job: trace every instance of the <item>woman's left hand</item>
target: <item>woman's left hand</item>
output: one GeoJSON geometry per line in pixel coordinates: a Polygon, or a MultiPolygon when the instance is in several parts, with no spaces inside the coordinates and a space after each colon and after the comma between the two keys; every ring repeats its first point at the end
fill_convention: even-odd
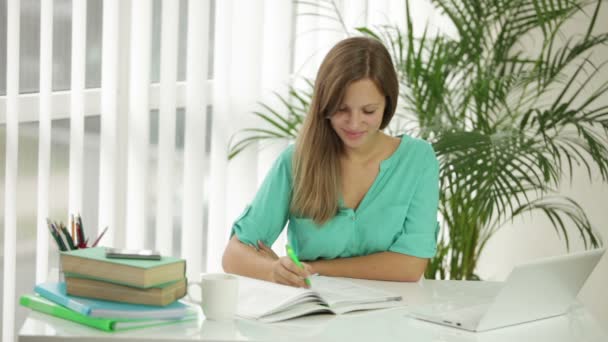
{"type": "Polygon", "coordinates": [[[263,255],[262,256],[275,260],[279,259],[278,255],[269,247],[264,244],[261,240],[258,240],[258,252],[263,255]]]}

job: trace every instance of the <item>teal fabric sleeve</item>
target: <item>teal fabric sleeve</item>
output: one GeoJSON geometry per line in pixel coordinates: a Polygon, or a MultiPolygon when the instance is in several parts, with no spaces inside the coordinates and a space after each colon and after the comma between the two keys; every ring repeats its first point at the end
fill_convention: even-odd
{"type": "Polygon", "coordinates": [[[259,239],[267,246],[271,246],[284,228],[288,218],[289,207],[291,200],[292,184],[291,177],[291,160],[293,153],[293,145],[289,147],[279,156],[266,176],[254,199],[244,210],[234,223],[232,229],[231,235],[235,234],[240,241],[246,244],[256,247],[259,239]]]}
{"type": "Polygon", "coordinates": [[[439,165],[434,152],[430,144],[425,143],[426,148],[422,149],[423,154],[420,159],[424,162],[424,170],[419,176],[407,213],[402,232],[396,238],[388,250],[423,258],[430,258],[434,256],[436,251],[436,243],[438,231],[437,214],[439,195],[439,165]]]}

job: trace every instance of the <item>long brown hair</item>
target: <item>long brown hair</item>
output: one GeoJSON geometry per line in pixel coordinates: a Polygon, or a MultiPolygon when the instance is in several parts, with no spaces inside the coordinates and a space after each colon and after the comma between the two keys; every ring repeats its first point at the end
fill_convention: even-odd
{"type": "Polygon", "coordinates": [[[340,193],[340,166],[339,157],[343,151],[343,143],[327,119],[337,111],[343,99],[346,88],[353,82],[367,78],[373,81],[386,98],[386,104],[380,129],[384,129],[390,121],[395,111],[398,95],[398,79],[389,53],[382,43],[374,39],[363,37],[353,37],[342,40],[331,49],[324,59],[318,71],[314,87],[312,101],[307,115],[297,138],[293,160],[293,173],[294,187],[290,210],[294,215],[312,218],[319,226],[336,215],[340,193]]]}

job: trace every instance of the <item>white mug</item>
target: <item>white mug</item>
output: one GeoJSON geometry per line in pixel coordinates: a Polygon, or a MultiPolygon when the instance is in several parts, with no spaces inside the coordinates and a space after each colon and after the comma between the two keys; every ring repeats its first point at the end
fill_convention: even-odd
{"type": "Polygon", "coordinates": [[[195,285],[200,287],[201,290],[200,295],[201,301],[193,299],[189,291],[188,297],[190,301],[197,303],[201,306],[206,318],[212,320],[228,320],[233,319],[236,313],[238,293],[238,278],[233,275],[221,273],[217,273],[205,274],[201,274],[199,282],[192,282],[188,284],[188,288],[195,285]]]}

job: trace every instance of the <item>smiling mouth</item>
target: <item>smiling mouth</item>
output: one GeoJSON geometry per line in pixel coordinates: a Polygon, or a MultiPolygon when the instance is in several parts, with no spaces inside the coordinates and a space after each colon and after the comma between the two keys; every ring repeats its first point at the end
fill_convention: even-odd
{"type": "Polygon", "coordinates": [[[364,130],[363,132],[351,132],[344,130],[343,131],[347,137],[351,139],[355,139],[360,137],[364,135],[365,134],[364,130]]]}

